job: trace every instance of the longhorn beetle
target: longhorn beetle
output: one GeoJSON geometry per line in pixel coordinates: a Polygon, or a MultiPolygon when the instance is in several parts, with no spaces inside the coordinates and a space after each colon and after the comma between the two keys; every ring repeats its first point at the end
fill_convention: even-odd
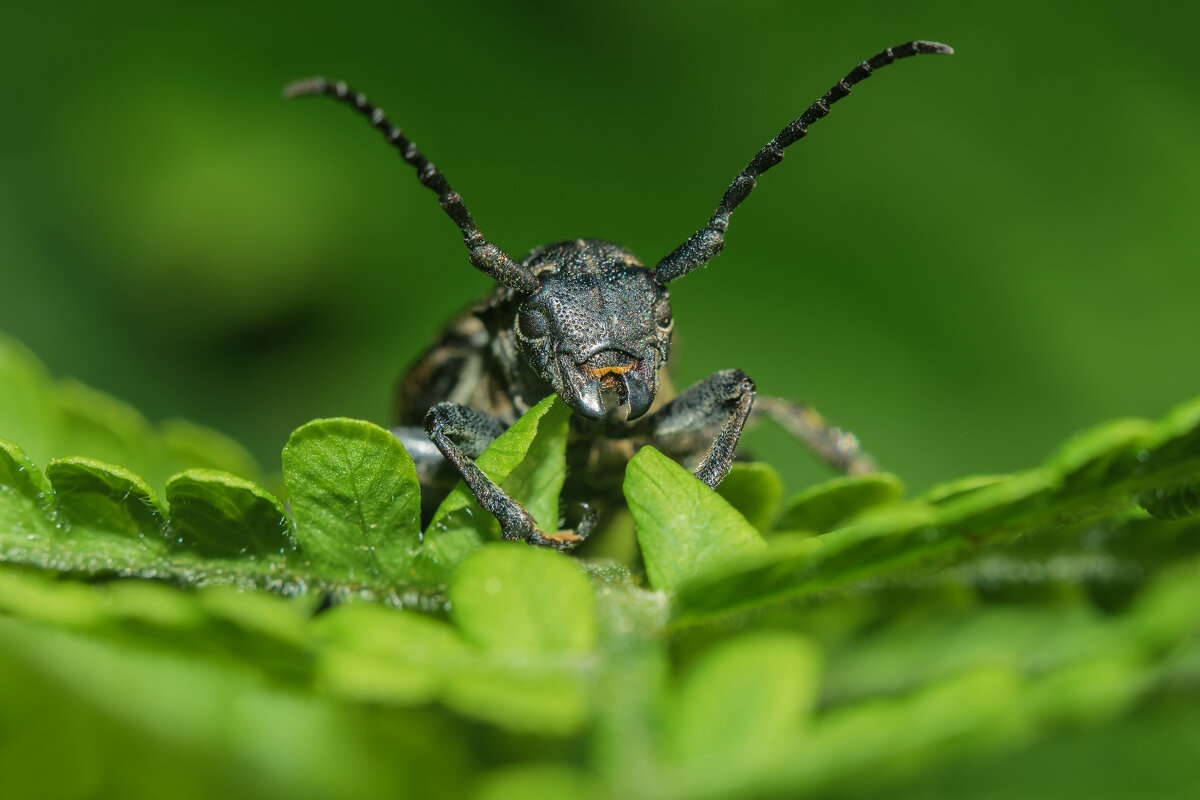
{"type": "MultiPolygon", "coordinates": [[[[738,441],[755,399],[755,383],[738,369],[722,370],[675,396],[659,377],[669,355],[674,324],[666,285],[701,267],[721,252],[731,214],[755,187],[757,178],[783,159],[784,149],[798,140],[859,82],[887,64],[917,54],[952,54],[952,48],[935,42],[915,41],[885,50],[858,65],[762,148],[732,182],[708,222],[650,270],[626,249],[605,241],[580,239],[539,247],[519,263],[483,237],[461,198],[444,176],[366,96],[320,78],[298,81],[285,89],[284,96],[324,95],[344,102],[364,115],[416,170],[420,183],[435,192],[443,209],[462,232],[472,265],[499,283],[491,295],[455,320],[402,380],[397,400],[399,426],[393,430],[415,460],[425,495],[431,499],[459,474],[482,506],[498,520],[504,537],[561,550],[572,550],[592,532],[598,515],[586,502],[574,530],[539,531],[531,515],[478,468],[473,459],[541,398],[556,392],[573,411],[568,451],[568,483],[563,493],[582,496],[607,492],[638,444],[651,442],[675,458],[695,462],[694,475],[714,490],[730,470],[738,441]]],[[[852,435],[826,424],[811,408],[764,396],[759,406],[833,466],[851,474],[875,469],[852,435]]]]}

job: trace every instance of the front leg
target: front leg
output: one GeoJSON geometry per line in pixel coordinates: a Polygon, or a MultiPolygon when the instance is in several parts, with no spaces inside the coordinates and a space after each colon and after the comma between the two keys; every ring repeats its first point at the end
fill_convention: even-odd
{"type": "Polygon", "coordinates": [[[574,548],[590,534],[596,522],[596,514],[585,506],[585,513],[576,529],[547,534],[540,531],[531,515],[517,502],[510,497],[478,467],[470,455],[477,456],[505,430],[503,424],[490,415],[456,403],[445,401],[432,406],[425,419],[425,432],[442,455],[456,467],[482,507],[497,519],[505,539],[526,541],[531,544],[566,551],[574,548]]]}
{"type": "Polygon", "coordinates": [[[755,383],[741,370],[732,369],[719,372],[685,390],[639,427],[656,437],[699,432],[724,422],[698,467],[694,470],[694,475],[714,490],[728,473],[733,462],[735,449],[752,407],[755,394],[755,383]]]}

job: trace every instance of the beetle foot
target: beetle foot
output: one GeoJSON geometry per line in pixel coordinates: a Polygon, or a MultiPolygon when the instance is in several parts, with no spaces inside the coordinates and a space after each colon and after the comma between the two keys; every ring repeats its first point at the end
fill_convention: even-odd
{"type": "Polygon", "coordinates": [[[533,545],[547,547],[555,549],[561,552],[569,552],[587,539],[594,529],[597,521],[597,514],[588,504],[580,504],[583,510],[583,515],[574,529],[565,529],[549,534],[545,534],[535,529],[526,540],[533,545]]]}

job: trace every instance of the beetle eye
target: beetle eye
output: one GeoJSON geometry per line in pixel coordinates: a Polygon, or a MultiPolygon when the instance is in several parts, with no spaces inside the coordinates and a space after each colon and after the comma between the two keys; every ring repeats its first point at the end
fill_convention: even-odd
{"type": "Polygon", "coordinates": [[[657,325],[660,329],[665,330],[670,328],[673,321],[670,309],[668,308],[660,313],[657,321],[657,325]]]}
{"type": "Polygon", "coordinates": [[[549,331],[548,321],[544,313],[536,310],[522,310],[518,317],[518,324],[521,334],[528,339],[538,339],[546,336],[549,331]]]}

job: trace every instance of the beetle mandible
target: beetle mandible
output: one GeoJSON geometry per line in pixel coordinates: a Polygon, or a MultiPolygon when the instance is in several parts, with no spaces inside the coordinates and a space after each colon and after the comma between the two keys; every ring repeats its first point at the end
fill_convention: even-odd
{"type": "MultiPolygon", "coordinates": [[[[937,42],[915,41],[885,50],[861,63],[767,143],[732,181],[708,222],[652,268],[645,267],[632,253],[610,242],[583,239],[542,246],[518,263],[482,235],[462,199],[439,170],[363,95],[321,78],[298,81],[285,89],[284,96],[324,95],[344,102],[364,115],[416,170],[420,183],[436,193],[441,206],[462,232],[472,265],[499,283],[491,295],[451,323],[402,380],[398,396],[398,436],[415,460],[427,510],[459,475],[467,483],[482,507],[496,517],[505,538],[571,551],[592,532],[598,515],[587,502],[573,530],[541,531],[530,514],[478,468],[473,460],[534,403],[554,392],[573,410],[568,452],[569,478],[564,494],[605,494],[638,444],[651,442],[676,459],[695,462],[694,475],[714,490],[731,469],[738,441],[755,401],[755,384],[741,369],[722,370],[675,396],[660,376],[669,355],[674,324],[666,285],[701,267],[721,252],[731,214],[755,187],[757,178],[783,159],[784,149],[798,140],[859,82],[898,59],[920,54],[950,54],[954,50],[937,42]]],[[[827,424],[811,408],[764,395],[758,406],[833,466],[850,474],[874,470],[853,436],[827,424]]]]}

